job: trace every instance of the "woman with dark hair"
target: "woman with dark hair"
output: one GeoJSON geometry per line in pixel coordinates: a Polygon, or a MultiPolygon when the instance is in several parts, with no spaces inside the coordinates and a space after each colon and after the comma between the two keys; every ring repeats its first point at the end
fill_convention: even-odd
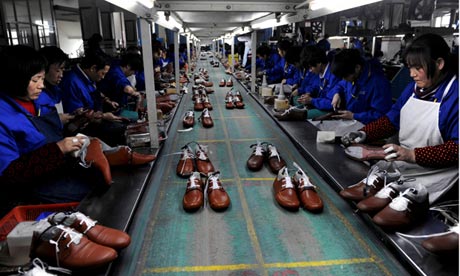
{"type": "Polygon", "coordinates": [[[70,154],[80,149],[84,141],[77,136],[62,138],[62,125],[54,106],[48,106],[49,110],[44,110],[36,101],[44,88],[45,70],[47,63],[45,58],[32,48],[25,46],[18,45],[4,48],[0,55],[3,65],[0,69],[0,135],[0,182],[7,187],[12,193],[0,193],[5,197],[0,200],[3,208],[10,208],[19,203],[44,202],[51,202],[55,203],[81,200],[98,181],[103,179],[97,176],[92,169],[85,169],[72,162],[76,158],[70,158],[70,154]]]}
{"type": "MultiPolygon", "coordinates": [[[[458,105],[458,69],[456,63],[456,59],[451,56],[450,49],[445,41],[441,36],[433,34],[426,34],[417,38],[405,51],[405,60],[413,80],[407,87],[388,113],[379,119],[365,126],[357,132],[350,132],[342,137],[342,142],[347,145],[351,143],[371,142],[398,134],[399,138],[399,144],[387,144],[383,146],[386,154],[385,159],[392,162],[401,172],[402,178],[410,178],[427,189],[430,205],[448,191],[458,180],[458,165],[459,159],[458,146],[459,120],[458,105]]],[[[354,191],[363,193],[363,185],[355,185],[344,190],[343,196],[347,197],[354,191]]],[[[387,161],[380,161],[375,166],[380,166],[387,161]]]]}

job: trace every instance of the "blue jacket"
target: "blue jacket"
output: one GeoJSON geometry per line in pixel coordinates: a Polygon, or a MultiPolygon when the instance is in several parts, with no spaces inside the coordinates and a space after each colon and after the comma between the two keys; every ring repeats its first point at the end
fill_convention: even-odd
{"type": "Polygon", "coordinates": [[[371,67],[369,62],[366,61],[361,74],[358,79],[358,80],[353,83],[343,80],[340,81],[332,90],[330,94],[333,96],[336,92],[341,91],[341,97],[345,99],[346,109],[354,113],[354,118],[364,124],[367,124],[379,118],[388,112],[392,104],[392,99],[389,81],[378,68],[371,67]]]}
{"type": "Polygon", "coordinates": [[[280,57],[278,54],[272,54],[269,59],[268,62],[266,60],[265,66],[266,66],[265,70],[267,78],[267,81],[269,84],[278,83],[284,78],[284,71],[285,59],[280,57]]]}
{"type": "Polygon", "coordinates": [[[98,110],[100,107],[97,102],[95,102],[93,98],[97,92],[95,82],[91,81],[76,65],[73,69],[65,74],[59,86],[63,92],[63,98],[62,100],[64,112],[71,113],[77,109],[82,107],[89,109],[98,110]]]}
{"type": "Polygon", "coordinates": [[[291,85],[300,84],[301,80],[301,71],[297,69],[294,65],[288,63],[284,70],[284,79],[286,79],[286,84],[291,85]]]}
{"type": "MultiPolygon", "coordinates": [[[[442,100],[442,96],[448,84],[452,77],[450,74],[439,86],[436,92],[431,99],[431,101],[441,102],[438,121],[440,131],[444,141],[453,140],[458,144],[459,136],[459,94],[458,77],[453,83],[449,91],[442,100]]],[[[415,82],[410,82],[396,102],[391,108],[389,112],[386,115],[394,126],[399,130],[400,124],[400,113],[401,109],[405,104],[409,98],[413,96],[415,82]]],[[[415,94],[414,98],[418,98],[415,94]]]]}
{"type": "Polygon", "coordinates": [[[313,73],[309,70],[306,70],[306,73],[305,73],[300,85],[298,89],[298,94],[299,96],[308,92],[311,92],[308,90],[310,85],[315,85],[313,84],[319,81],[319,77],[318,75],[313,73]]]}
{"type": "Polygon", "coordinates": [[[311,91],[313,99],[312,100],[312,105],[316,108],[322,110],[332,110],[332,106],[331,104],[334,94],[330,94],[331,90],[339,83],[340,79],[333,74],[330,69],[330,64],[328,64],[322,77],[318,76],[317,82],[311,82],[309,86],[307,87],[307,91],[311,91]]]}
{"type": "Polygon", "coordinates": [[[121,107],[127,104],[128,95],[125,93],[123,91],[126,86],[131,86],[131,84],[127,78],[124,74],[119,64],[112,64],[104,79],[97,83],[97,87],[104,95],[108,97],[113,101],[117,102],[121,107]]]}
{"type": "MultiPolygon", "coordinates": [[[[2,175],[4,170],[8,167],[11,162],[17,159],[22,155],[35,150],[46,144],[46,138],[32,123],[29,119],[32,115],[21,106],[12,98],[8,96],[4,93],[0,92],[0,175],[2,175]]],[[[39,111],[40,107],[35,103],[36,110],[39,111]]]]}

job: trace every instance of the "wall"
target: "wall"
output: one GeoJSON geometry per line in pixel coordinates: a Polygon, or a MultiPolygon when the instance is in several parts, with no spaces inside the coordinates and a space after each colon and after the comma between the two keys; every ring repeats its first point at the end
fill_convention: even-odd
{"type": "Polygon", "coordinates": [[[78,57],[82,55],[83,47],[83,42],[80,24],[80,22],[64,21],[56,21],[57,28],[59,32],[59,43],[60,47],[64,52],[68,54],[70,58],[74,58],[78,57]]]}

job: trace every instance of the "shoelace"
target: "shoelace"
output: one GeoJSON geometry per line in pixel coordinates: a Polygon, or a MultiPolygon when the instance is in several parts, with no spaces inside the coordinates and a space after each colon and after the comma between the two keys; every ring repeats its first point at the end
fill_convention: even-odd
{"type": "Polygon", "coordinates": [[[260,143],[256,144],[254,144],[249,147],[253,148],[255,145],[255,148],[253,154],[257,156],[261,156],[263,155],[265,151],[260,143]]]}
{"type": "Polygon", "coordinates": [[[210,174],[206,182],[205,189],[203,189],[207,192],[204,192],[204,198],[205,204],[207,204],[208,192],[208,188],[212,190],[216,190],[221,188],[221,187],[218,182],[218,180],[220,176],[220,172],[218,171],[214,173],[212,173],[210,174]],[[209,182],[211,182],[211,187],[209,187],[209,182]]]}
{"type": "Polygon", "coordinates": [[[194,172],[191,177],[189,179],[190,185],[188,187],[189,190],[193,190],[200,187],[200,185],[197,185],[195,180],[197,179],[196,175],[194,172]]]}
{"type": "Polygon", "coordinates": [[[187,111],[185,117],[194,117],[194,115],[193,111],[187,111]]]}
{"type": "Polygon", "coordinates": [[[47,276],[55,275],[57,274],[52,274],[49,272],[57,272],[60,274],[58,275],[64,274],[71,275],[73,271],[61,267],[57,267],[49,266],[41,260],[38,258],[34,258],[32,262],[32,266],[30,270],[26,271],[23,271],[21,267],[18,271],[19,275],[34,276],[47,276]]]}
{"type": "Polygon", "coordinates": [[[77,213],[73,213],[76,215],[77,219],[81,220],[79,224],[81,225],[85,224],[87,227],[83,233],[84,235],[88,231],[93,227],[96,225],[97,221],[92,220],[92,219],[85,215],[79,212],[75,212],[77,213]]]}
{"type": "Polygon", "coordinates": [[[270,145],[268,146],[270,154],[269,158],[274,157],[276,156],[278,160],[279,161],[280,161],[280,157],[277,151],[276,147],[272,146],[274,145],[270,145]]]}
{"type": "Polygon", "coordinates": [[[285,169],[282,169],[281,174],[280,174],[285,181],[284,180],[284,184],[282,184],[282,188],[287,189],[293,189],[294,187],[294,185],[291,178],[288,173],[288,169],[287,168],[283,168],[285,169]]]}
{"type": "Polygon", "coordinates": [[[388,198],[390,198],[390,195],[392,191],[396,191],[392,188],[391,183],[390,184],[384,187],[379,191],[376,193],[375,197],[383,199],[388,198]]]}
{"type": "Polygon", "coordinates": [[[312,187],[316,188],[316,186],[312,184],[310,180],[307,176],[306,174],[296,162],[293,162],[294,167],[295,167],[298,169],[295,175],[298,180],[297,180],[300,185],[299,186],[301,189],[305,187],[312,187]],[[301,181],[302,180],[304,181],[301,181]]]}
{"type": "Polygon", "coordinates": [[[406,195],[410,193],[412,194],[417,192],[416,191],[414,188],[410,188],[406,190],[393,200],[389,205],[391,208],[397,211],[402,211],[406,210],[411,211],[408,207],[409,203],[411,203],[411,200],[404,195],[406,195]]]}
{"type": "MultiPolygon", "coordinates": [[[[182,160],[184,160],[184,161],[188,159],[194,159],[195,157],[191,150],[187,145],[186,147],[184,147],[182,154],[183,155],[182,160]]],[[[183,162],[183,164],[181,170],[180,169],[181,174],[183,173],[185,168],[186,162],[183,162]]]]}
{"type": "Polygon", "coordinates": [[[203,112],[203,117],[210,117],[210,115],[207,109],[206,108],[203,112]]]}
{"type": "Polygon", "coordinates": [[[57,240],[56,241],[51,239],[50,238],[49,243],[54,245],[55,247],[56,264],[59,266],[59,258],[58,253],[60,252],[59,247],[59,241],[63,238],[65,238],[70,237],[70,241],[65,245],[68,249],[72,243],[77,244],[79,244],[83,235],[83,234],[77,232],[71,228],[63,226],[64,225],[57,225],[56,227],[62,230],[57,240]]]}

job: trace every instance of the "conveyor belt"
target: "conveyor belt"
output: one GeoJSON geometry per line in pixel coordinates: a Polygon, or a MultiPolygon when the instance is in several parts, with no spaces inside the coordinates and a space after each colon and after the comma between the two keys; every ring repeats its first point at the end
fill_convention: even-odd
{"type": "MultiPolygon", "coordinates": [[[[306,161],[287,137],[252,98],[243,93],[246,109],[225,110],[224,97],[229,88],[218,88],[218,82],[223,78],[229,79],[220,68],[209,68],[210,80],[214,82],[215,93],[209,96],[214,109],[211,113],[215,126],[205,130],[198,121],[192,131],[179,133],[174,130],[182,128],[182,114],[193,107],[190,91],[181,102],[171,127],[171,131],[153,171],[151,182],[147,188],[130,229],[132,244],[124,250],[113,271],[114,275],[407,275],[406,271],[387,249],[354,214],[350,207],[319,175],[306,161]],[[251,152],[249,146],[258,140],[265,141],[275,144],[291,170],[294,161],[300,165],[318,188],[319,193],[326,205],[322,214],[313,214],[306,211],[290,212],[281,208],[274,200],[272,186],[275,176],[266,166],[261,172],[251,172],[246,167],[246,161],[251,152]],[[184,144],[195,141],[208,146],[210,159],[221,174],[221,180],[232,201],[230,208],[224,212],[218,213],[206,206],[195,213],[187,213],[181,208],[187,180],[176,176],[175,169],[180,155],[175,155],[184,144]]],[[[197,67],[207,67],[208,62],[200,62],[197,67]]],[[[196,119],[200,116],[201,112],[195,112],[196,119]]],[[[234,81],[237,90],[239,84],[234,81]]]]}

